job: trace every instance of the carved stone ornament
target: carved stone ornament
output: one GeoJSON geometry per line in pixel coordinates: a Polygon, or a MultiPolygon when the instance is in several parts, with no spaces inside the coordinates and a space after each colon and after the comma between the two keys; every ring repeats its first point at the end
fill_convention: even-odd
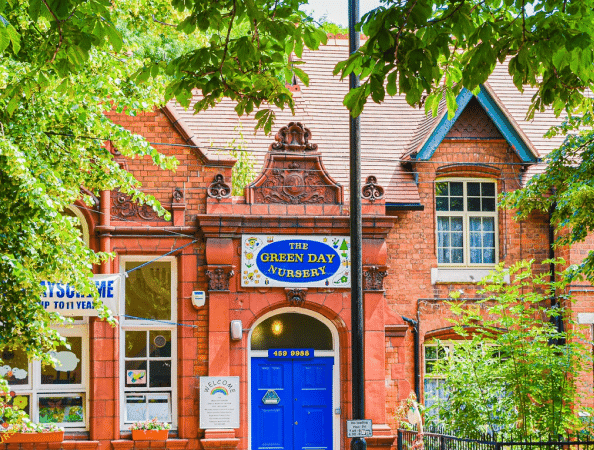
{"type": "Polygon", "coordinates": [[[206,275],[209,279],[208,283],[209,291],[228,291],[229,289],[230,278],[235,274],[231,267],[218,267],[211,270],[206,270],[206,275]]]}
{"type": "Polygon", "coordinates": [[[301,306],[305,303],[306,297],[305,299],[307,289],[301,289],[295,288],[297,289],[285,289],[287,297],[287,301],[289,302],[292,307],[301,306]]]}
{"type": "Polygon", "coordinates": [[[122,220],[139,219],[150,221],[162,220],[153,209],[150,205],[140,205],[131,199],[129,195],[117,191],[112,193],[111,198],[111,213],[113,218],[122,220]]]}
{"type": "Polygon", "coordinates": [[[292,162],[287,169],[273,169],[271,173],[256,194],[257,203],[307,204],[313,204],[334,203],[335,199],[332,190],[328,189],[324,182],[323,178],[314,170],[308,170],[303,168],[303,164],[292,162]]]}
{"type": "Polygon", "coordinates": [[[383,291],[383,280],[387,275],[387,271],[383,269],[376,266],[373,266],[364,268],[363,273],[363,290],[368,291],[383,291]]]}
{"type": "Polygon", "coordinates": [[[377,184],[377,178],[374,176],[370,176],[366,178],[366,183],[362,189],[362,195],[363,199],[366,199],[373,203],[376,200],[382,199],[384,195],[384,188],[377,184]]]}
{"type": "Polygon", "coordinates": [[[317,144],[312,144],[308,142],[311,137],[311,133],[309,129],[304,127],[300,122],[291,122],[286,126],[281,128],[275,137],[275,142],[271,144],[269,150],[272,151],[299,152],[308,151],[316,151],[318,147],[317,144]]]}
{"type": "Polygon", "coordinates": [[[175,203],[182,203],[184,199],[184,195],[182,190],[180,188],[176,187],[173,192],[172,197],[172,202],[175,203]]]}
{"type": "Polygon", "coordinates": [[[215,199],[220,200],[223,198],[227,198],[231,196],[231,189],[229,185],[224,181],[224,176],[221,174],[217,174],[214,179],[213,183],[207,188],[207,193],[208,197],[213,198],[217,198],[215,199]]]}
{"type": "Polygon", "coordinates": [[[297,150],[317,150],[317,146],[308,142],[311,135],[308,129],[299,123],[292,122],[287,126],[280,129],[276,136],[276,142],[271,145],[266,157],[262,171],[258,178],[246,188],[246,200],[248,204],[343,204],[343,187],[334,181],[323,166],[320,152],[314,151],[297,153],[297,150]]]}

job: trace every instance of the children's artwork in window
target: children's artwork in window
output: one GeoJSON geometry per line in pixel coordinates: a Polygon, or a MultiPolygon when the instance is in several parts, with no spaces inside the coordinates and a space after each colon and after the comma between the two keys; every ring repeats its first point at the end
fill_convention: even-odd
{"type": "Polygon", "coordinates": [[[39,423],[84,423],[84,404],[82,396],[73,396],[49,397],[39,396],[39,423]]]}
{"type": "Polygon", "coordinates": [[[10,385],[24,385],[29,384],[28,367],[28,359],[24,351],[18,350],[11,350],[5,349],[0,354],[0,376],[6,379],[10,385]]]}
{"type": "MultiPolygon", "coordinates": [[[[14,392],[11,392],[6,402],[7,406],[18,409],[23,411],[29,415],[30,413],[30,395],[21,395],[14,392]]],[[[0,423],[2,423],[4,419],[0,417],[0,423]]]]}
{"type": "Polygon", "coordinates": [[[127,380],[126,383],[128,385],[146,385],[146,371],[144,370],[127,370],[126,373],[127,380]]]}
{"type": "Polygon", "coordinates": [[[82,369],[80,364],[82,357],[82,337],[66,337],[67,341],[70,346],[70,350],[65,346],[58,347],[56,351],[50,352],[50,355],[57,360],[55,367],[48,365],[42,366],[41,373],[42,384],[82,384],[82,369]]]}

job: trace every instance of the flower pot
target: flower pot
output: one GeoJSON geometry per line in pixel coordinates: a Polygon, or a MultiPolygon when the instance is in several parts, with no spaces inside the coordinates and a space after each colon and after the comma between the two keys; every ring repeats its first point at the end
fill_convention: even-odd
{"type": "Polygon", "coordinates": [[[167,440],[168,436],[169,430],[165,429],[163,430],[132,430],[132,436],[133,440],[167,440]]]}
{"type": "Polygon", "coordinates": [[[4,444],[13,443],[37,443],[62,442],[64,437],[64,431],[56,431],[52,432],[26,433],[15,432],[17,433],[9,432],[4,432],[0,433],[0,443],[4,444]]]}

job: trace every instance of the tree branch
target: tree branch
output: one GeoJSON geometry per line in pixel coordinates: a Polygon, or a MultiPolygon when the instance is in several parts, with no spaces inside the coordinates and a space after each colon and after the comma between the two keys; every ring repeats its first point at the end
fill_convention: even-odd
{"type": "Polygon", "coordinates": [[[157,23],[171,27],[177,28],[177,25],[167,23],[160,21],[155,18],[154,14],[152,14],[152,20],[157,23]]]}
{"type": "Polygon", "coordinates": [[[42,1],[56,22],[57,27],[59,35],[59,41],[49,63],[52,64],[55,59],[63,41],[63,36],[61,26],[61,22],[49,6],[46,0],[42,0],[42,1]]]}
{"type": "Polygon", "coordinates": [[[403,23],[399,29],[395,39],[396,44],[394,53],[395,61],[398,62],[398,51],[400,42],[399,40],[402,33],[407,23],[409,17],[412,12],[412,10],[416,4],[418,0],[414,0],[405,15],[403,23]]]}
{"type": "Polygon", "coordinates": [[[230,35],[235,17],[236,11],[236,0],[233,0],[233,7],[230,15],[230,19],[224,46],[224,52],[219,68],[219,72],[221,76],[222,82],[226,85],[222,71],[223,66],[227,56],[228,51],[228,47],[230,39],[230,35]]]}

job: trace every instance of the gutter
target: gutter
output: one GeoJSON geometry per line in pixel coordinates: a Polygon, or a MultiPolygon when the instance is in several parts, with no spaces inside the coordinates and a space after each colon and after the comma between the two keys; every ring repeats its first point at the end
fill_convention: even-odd
{"type": "Polygon", "coordinates": [[[424,205],[417,203],[386,203],[385,207],[387,212],[406,211],[424,211],[424,205]]]}

